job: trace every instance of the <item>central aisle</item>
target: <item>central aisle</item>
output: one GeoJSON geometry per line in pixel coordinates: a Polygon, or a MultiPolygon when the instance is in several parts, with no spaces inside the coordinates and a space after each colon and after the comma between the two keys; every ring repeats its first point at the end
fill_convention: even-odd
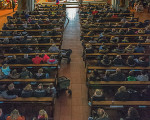
{"type": "Polygon", "coordinates": [[[67,49],[72,49],[71,62],[71,63],[67,65],[64,60],[59,71],[59,76],[64,76],[68,77],[71,81],[71,83],[70,87],[72,91],[72,97],[67,96],[67,94],[62,95],[59,99],[56,100],[55,111],[54,120],[87,120],[89,115],[89,111],[90,109],[88,105],[87,94],[87,90],[85,76],[85,70],[84,63],[82,59],[82,46],[80,40],[80,26],[79,19],[78,8],[67,8],[66,11],[67,15],[69,19],[69,23],[67,27],[64,32],[62,48],[67,49]]]}

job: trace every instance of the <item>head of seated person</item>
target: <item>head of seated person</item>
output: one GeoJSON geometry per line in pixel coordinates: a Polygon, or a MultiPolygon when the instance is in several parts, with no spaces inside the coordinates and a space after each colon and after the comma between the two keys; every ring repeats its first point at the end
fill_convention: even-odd
{"type": "Polygon", "coordinates": [[[136,62],[133,56],[129,56],[127,59],[126,64],[131,67],[136,65],[136,62]]]}
{"type": "Polygon", "coordinates": [[[96,89],[93,96],[92,97],[92,101],[105,101],[105,99],[103,91],[100,89],[96,89]]]}
{"type": "Polygon", "coordinates": [[[128,110],[128,114],[127,115],[126,120],[140,120],[140,117],[138,112],[134,107],[130,107],[128,110]]]}
{"type": "Polygon", "coordinates": [[[108,59],[110,58],[106,55],[104,55],[102,61],[101,59],[101,64],[105,66],[110,66],[111,64],[111,60],[108,59]]]}
{"type": "Polygon", "coordinates": [[[43,109],[39,111],[38,120],[48,120],[48,116],[47,112],[43,109]]]}

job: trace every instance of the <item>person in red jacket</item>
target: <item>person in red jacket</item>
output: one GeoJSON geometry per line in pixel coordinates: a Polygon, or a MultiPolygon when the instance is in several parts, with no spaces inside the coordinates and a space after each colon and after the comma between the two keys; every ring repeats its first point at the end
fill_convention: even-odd
{"type": "Polygon", "coordinates": [[[50,60],[50,58],[47,54],[43,54],[43,62],[46,63],[49,58],[50,60]]]}
{"type": "Polygon", "coordinates": [[[43,62],[43,58],[39,57],[38,53],[35,58],[32,58],[33,65],[34,64],[40,64],[41,62],[42,60],[43,62]]]}
{"type": "Polygon", "coordinates": [[[95,9],[92,13],[94,15],[98,13],[99,12],[95,9]]]}

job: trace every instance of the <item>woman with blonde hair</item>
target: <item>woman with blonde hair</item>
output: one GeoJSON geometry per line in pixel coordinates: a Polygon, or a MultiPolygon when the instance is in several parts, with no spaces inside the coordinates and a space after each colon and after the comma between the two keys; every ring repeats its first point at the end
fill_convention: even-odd
{"type": "Polygon", "coordinates": [[[110,120],[108,115],[104,110],[104,109],[99,108],[97,111],[98,118],[95,120],[110,120]]]}
{"type": "Polygon", "coordinates": [[[129,92],[127,91],[125,86],[121,86],[118,90],[114,97],[116,101],[125,101],[129,100],[129,92]]]}
{"type": "Polygon", "coordinates": [[[15,109],[11,112],[10,116],[8,116],[6,120],[25,120],[25,117],[20,115],[19,111],[15,109]]]}
{"type": "Polygon", "coordinates": [[[29,83],[28,86],[27,84],[23,90],[22,89],[21,97],[32,97],[33,93],[32,87],[29,83]]]}
{"type": "Polygon", "coordinates": [[[39,111],[38,120],[48,120],[48,116],[47,112],[43,109],[39,111]]]}

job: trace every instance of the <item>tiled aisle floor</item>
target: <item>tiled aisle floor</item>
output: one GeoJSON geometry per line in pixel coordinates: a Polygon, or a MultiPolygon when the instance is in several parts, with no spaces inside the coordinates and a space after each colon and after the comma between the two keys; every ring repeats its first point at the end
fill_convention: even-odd
{"type": "Polygon", "coordinates": [[[67,12],[69,20],[69,23],[64,33],[63,42],[62,48],[66,49],[70,48],[73,52],[71,56],[71,63],[68,65],[67,66],[64,60],[64,62],[61,66],[59,73],[59,76],[64,76],[68,77],[71,81],[71,85],[70,87],[72,91],[72,97],[67,96],[67,94],[62,95],[56,102],[55,111],[55,116],[54,120],[87,120],[88,118],[89,112],[89,108],[87,100],[87,89],[85,79],[85,72],[84,63],[81,56],[82,56],[82,46],[80,40],[80,26],[79,21],[78,8],[67,8],[67,12]]]}

